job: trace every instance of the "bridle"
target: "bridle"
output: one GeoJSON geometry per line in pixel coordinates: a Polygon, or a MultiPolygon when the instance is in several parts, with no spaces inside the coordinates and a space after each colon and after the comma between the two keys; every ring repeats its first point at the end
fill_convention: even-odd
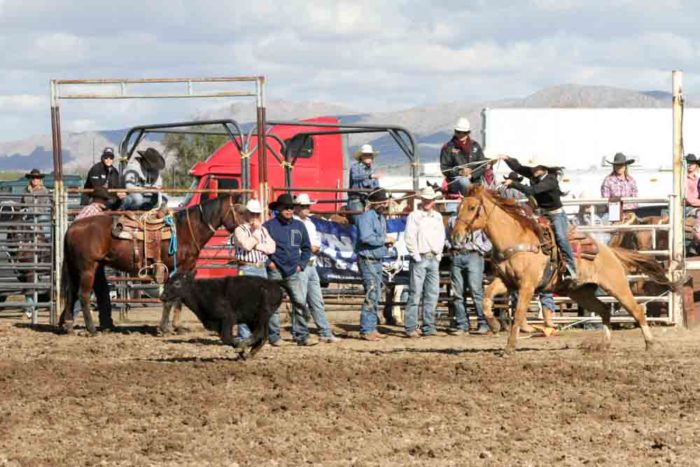
{"type": "MultiPolygon", "coordinates": [[[[231,195],[228,198],[228,209],[226,213],[222,218],[222,224],[230,213],[231,216],[235,225],[239,224],[234,203],[233,203],[231,195]]],[[[187,223],[190,234],[193,240],[198,253],[201,251],[202,247],[200,247],[193,228],[190,217],[189,208],[185,209],[187,223]]],[[[205,221],[204,213],[200,202],[200,204],[197,205],[203,224],[205,221]]],[[[207,226],[212,233],[215,234],[217,229],[213,227],[210,222],[206,222],[207,226]]]]}
{"type": "Polygon", "coordinates": [[[470,231],[473,224],[483,211],[484,207],[483,198],[479,198],[479,203],[477,207],[476,213],[469,222],[463,221],[459,215],[457,215],[456,220],[456,225],[463,224],[465,225],[465,230],[470,231]]]}

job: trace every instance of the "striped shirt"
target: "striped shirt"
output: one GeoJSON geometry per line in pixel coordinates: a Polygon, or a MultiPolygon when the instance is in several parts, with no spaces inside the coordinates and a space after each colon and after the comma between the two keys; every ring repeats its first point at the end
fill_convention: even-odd
{"type": "Polygon", "coordinates": [[[77,220],[98,215],[102,215],[105,208],[103,204],[94,202],[82,208],[82,209],[76,216],[74,220],[77,220]]]}
{"type": "Polygon", "coordinates": [[[238,262],[251,263],[255,264],[266,263],[270,254],[274,253],[276,247],[274,241],[270,236],[266,228],[262,226],[258,229],[252,231],[249,223],[239,225],[235,230],[233,237],[233,244],[235,248],[235,257],[238,262]]]}

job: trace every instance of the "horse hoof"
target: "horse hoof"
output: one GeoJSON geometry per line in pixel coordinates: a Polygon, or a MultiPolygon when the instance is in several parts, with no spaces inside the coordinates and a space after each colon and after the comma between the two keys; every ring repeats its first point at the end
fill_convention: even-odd
{"type": "Polygon", "coordinates": [[[657,342],[655,341],[646,341],[646,351],[651,352],[658,350],[659,346],[657,342]]]}
{"type": "Polygon", "coordinates": [[[191,329],[187,327],[182,326],[178,326],[180,327],[175,328],[175,334],[180,335],[182,335],[187,334],[191,332],[191,329]]]}
{"type": "Polygon", "coordinates": [[[71,322],[67,322],[62,325],[60,329],[61,329],[62,333],[69,335],[74,333],[75,332],[73,323],[71,322]]]}
{"type": "Polygon", "coordinates": [[[169,327],[165,328],[158,327],[157,330],[157,335],[162,337],[164,336],[168,336],[174,334],[172,328],[169,327]]]}

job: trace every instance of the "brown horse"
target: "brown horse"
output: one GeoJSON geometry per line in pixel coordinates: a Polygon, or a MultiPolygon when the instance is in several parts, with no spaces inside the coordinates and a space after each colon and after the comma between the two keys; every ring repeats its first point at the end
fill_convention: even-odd
{"type": "MultiPolygon", "coordinates": [[[[524,324],[527,307],[545,272],[550,257],[541,251],[537,222],[523,213],[515,202],[503,198],[476,185],[471,188],[459,207],[458,216],[453,235],[459,243],[466,233],[482,228],[491,240],[495,251],[506,257],[493,265],[498,276],[486,289],[484,300],[484,313],[492,330],[497,333],[501,326],[493,315],[491,306],[493,294],[507,286],[518,291],[518,302],[505,353],[512,353],[515,349],[520,327],[524,324]]],[[[584,308],[597,312],[602,318],[604,329],[604,346],[610,345],[610,309],[594,295],[597,285],[616,298],[634,318],[641,328],[648,350],[654,342],[642,308],[637,304],[630,289],[626,275],[631,268],[651,276],[651,281],[671,287],[662,268],[654,259],[634,252],[597,243],[599,252],[593,260],[577,260],[578,281],[575,285],[568,281],[561,281],[555,273],[543,290],[566,294],[584,308]]]]}
{"type": "MultiPolygon", "coordinates": [[[[118,270],[134,274],[138,273],[138,267],[134,259],[134,250],[141,247],[132,240],[119,239],[112,236],[112,217],[107,215],[98,215],[75,221],[67,231],[65,236],[63,269],[61,286],[64,296],[64,309],[59,323],[67,332],[73,329],[73,305],[79,297],[86,326],[90,333],[95,333],[95,328],[90,310],[90,294],[92,290],[96,271],[99,265],[106,265],[118,270]]],[[[237,204],[238,196],[229,194],[174,213],[177,241],[177,251],[174,257],[168,254],[170,240],[161,241],[161,257],[168,271],[173,271],[176,265],[178,271],[190,271],[194,269],[201,250],[214,234],[217,228],[223,225],[231,233],[238,224],[238,217],[242,207],[237,204]]],[[[170,332],[169,321],[170,308],[175,308],[173,324],[176,328],[180,320],[181,301],[165,303],[159,327],[162,333],[170,332]]]]}

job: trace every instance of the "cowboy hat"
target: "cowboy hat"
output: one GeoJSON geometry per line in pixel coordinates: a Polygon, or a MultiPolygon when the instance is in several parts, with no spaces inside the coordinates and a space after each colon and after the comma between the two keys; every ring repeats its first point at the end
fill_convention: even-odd
{"type": "Polygon", "coordinates": [[[619,152],[615,154],[612,162],[606,160],[607,163],[613,165],[629,165],[634,163],[636,159],[627,159],[627,156],[620,152],[619,152]]]}
{"type": "Polygon", "coordinates": [[[431,186],[427,186],[429,187],[422,188],[419,193],[419,197],[422,199],[431,201],[436,199],[440,197],[440,193],[436,192],[431,186]]]}
{"type": "Polygon", "coordinates": [[[533,155],[528,161],[528,165],[532,167],[543,167],[547,169],[558,169],[563,167],[558,165],[554,160],[547,156],[539,155],[533,155]]]}
{"type": "Polygon", "coordinates": [[[505,175],[502,177],[506,180],[511,180],[515,182],[521,182],[523,179],[524,178],[512,170],[506,177],[505,175]]]}
{"type": "Polygon", "coordinates": [[[281,207],[293,207],[297,205],[293,198],[291,194],[287,193],[284,193],[278,196],[277,200],[269,204],[269,210],[277,210],[281,207]]]}
{"type": "Polygon", "coordinates": [[[373,157],[377,155],[377,153],[373,148],[371,144],[363,144],[359,150],[355,153],[354,157],[358,160],[362,158],[364,156],[371,156],[373,157]]]}
{"type": "Polygon", "coordinates": [[[103,186],[99,185],[101,186],[94,187],[91,196],[93,200],[99,200],[108,201],[111,199],[111,195],[109,194],[108,189],[103,186]]]}
{"type": "Polygon", "coordinates": [[[692,154],[687,154],[685,158],[687,164],[700,164],[700,161],[694,154],[690,153],[692,154]]]}
{"type": "Polygon", "coordinates": [[[249,212],[255,214],[261,214],[262,212],[262,208],[260,202],[256,199],[251,199],[249,200],[248,200],[245,206],[247,212],[249,212]]]}
{"type": "Polygon", "coordinates": [[[369,203],[381,203],[389,200],[390,198],[387,193],[385,189],[380,188],[373,191],[369,194],[367,199],[369,203]]]}
{"type": "Polygon", "coordinates": [[[470,122],[467,118],[463,117],[460,117],[457,121],[454,127],[454,131],[464,133],[470,132],[471,131],[471,127],[470,122]]]}
{"type": "Polygon", "coordinates": [[[40,170],[35,168],[34,167],[31,171],[25,174],[25,178],[31,179],[32,178],[38,178],[43,179],[45,176],[45,174],[42,174],[40,170]]]}
{"type": "Polygon", "coordinates": [[[161,171],[165,166],[165,161],[161,154],[155,149],[150,147],[143,151],[137,151],[141,157],[142,161],[151,168],[149,169],[161,171]]]}
{"type": "Polygon", "coordinates": [[[312,201],[307,193],[300,193],[295,197],[295,201],[297,205],[304,206],[310,206],[314,204],[318,201],[312,201]]]}

